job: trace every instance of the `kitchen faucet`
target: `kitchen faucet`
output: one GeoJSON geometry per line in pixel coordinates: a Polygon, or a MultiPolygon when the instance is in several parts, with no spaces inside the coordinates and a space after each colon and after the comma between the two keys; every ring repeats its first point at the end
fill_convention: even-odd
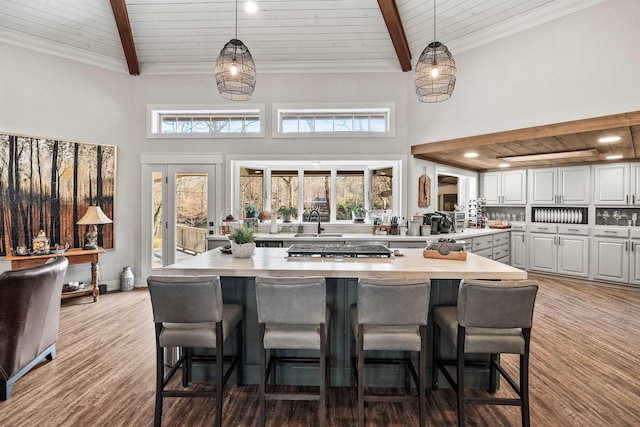
{"type": "Polygon", "coordinates": [[[313,214],[314,212],[317,216],[317,220],[318,224],[317,229],[317,234],[320,235],[323,229],[321,226],[321,217],[320,212],[316,209],[314,209],[309,212],[309,220],[310,222],[313,214]]]}

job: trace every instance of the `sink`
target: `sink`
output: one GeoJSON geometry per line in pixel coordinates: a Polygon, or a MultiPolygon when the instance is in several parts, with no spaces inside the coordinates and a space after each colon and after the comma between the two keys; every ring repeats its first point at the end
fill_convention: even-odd
{"type": "Polygon", "coordinates": [[[340,233],[327,233],[319,234],[319,235],[315,233],[298,233],[294,234],[294,237],[312,237],[310,238],[319,237],[332,237],[334,238],[339,237],[343,237],[344,236],[340,233]]]}

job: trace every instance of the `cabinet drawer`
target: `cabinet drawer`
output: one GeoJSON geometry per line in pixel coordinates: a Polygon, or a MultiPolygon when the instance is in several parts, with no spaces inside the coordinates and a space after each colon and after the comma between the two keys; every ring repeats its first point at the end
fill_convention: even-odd
{"type": "Polygon", "coordinates": [[[534,223],[529,225],[529,231],[531,232],[546,233],[554,233],[554,235],[557,231],[557,226],[555,225],[543,224],[538,224],[534,223]]]}
{"type": "Polygon", "coordinates": [[[489,249],[486,249],[478,251],[474,251],[473,253],[479,256],[491,259],[493,259],[492,256],[493,251],[492,248],[487,248],[489,249]]]}
{"type": "Polygon", "coordinates": [[[473,238],[472,242],[472,246],[471,251],[476,252],[481,251],[485,249],[490,249],[493,245],[493,236],[489,235],[487,236],[482,236],[473,238]]]}
{"type": "Polygon", "coordinates": [[[510,234],[511,233],[507,232],[506,233],[502,233],[496,234],[493,235],[493,247],[498,246],[506,244],[508,244],[510,240],[510,234]]]}
{"type": "Polygon", "coordinates": [[[558,233],[561,234],[578,235],[582,235],[586,236],[589,235],[589,227],[579,226],[563,225],[559,225],[558,228],[558,233]]]}
{"type": "Polygon", "coordinates": [[[526,231],[526,223],[522,222],[511,222],[511,230],[514,231],[526,231]]]}
{"type": "Polygon", "coordinates": [[[508,258],[510,254],[510,247],[509,243],[504,245],[498,246],[493,248],[492,251],[492,259],[497,260],[501,258],[506,257],[508,258]]]}
{"type": "Polygon", "coordinates": [[[625,227],[595,227],[594,230],[594,235],[597,236],[614,237],[629,238],[629,229],[625,227]]]}
{"type": "Polygon", "coordinates": [[[496,259],[494,258],[495,261],[505,264],[509,265],[510,263],[510,257],[508,256],[498,259],[496,259]]]}

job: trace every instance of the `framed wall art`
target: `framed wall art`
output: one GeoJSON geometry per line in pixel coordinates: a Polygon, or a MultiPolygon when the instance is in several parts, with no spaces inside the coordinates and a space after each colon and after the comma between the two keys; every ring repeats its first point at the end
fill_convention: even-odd
{"type": "MultiPolygon", "coordinates": [[[[63,247],[67,244],[71,247],[81,247],[86,227],[76,224],[90,205],[98,205],[109,218],[113,219],[116,182],[116,147],[112,146],[19,135],[0,133],[0,256],[12,253],[11,249],[23,245],[31,247],[33,238],[42,230],[49,239],[51,247],[57,244],[63,247]]],[[[99,245],[107,249],[114,247],[114,224],[99,225],[99,245]]]]}

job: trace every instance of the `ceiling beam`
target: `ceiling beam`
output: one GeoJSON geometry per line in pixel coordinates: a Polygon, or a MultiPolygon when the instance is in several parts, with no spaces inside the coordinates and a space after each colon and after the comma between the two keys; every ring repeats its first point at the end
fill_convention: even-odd
{"type": "Polygon", "coordinates": [[[404,30],[402,22],[395,0],[378,0],[379,7],[383,16],[385,22],[399,61],[403,72],[409,71],[412,69],[411,60],[411,54],[404,30]]]}
{"type": "Polygon", "coordinates": [[[139,65],[129,19],[127,10],[125,0],[110,0],[111,5],[119,33],[130,75],[136,76],[140,74],[139,65]]]}
{"type": "Polygon", "coordinates": [[[640,125],[640,111],[625,113],[559,123],[481,135],[415,145],[411,146],[411,154],[418,157],[429,153],[440,152],[444,150],[461,149],[518,141],[577,133],[640,125]]]}

